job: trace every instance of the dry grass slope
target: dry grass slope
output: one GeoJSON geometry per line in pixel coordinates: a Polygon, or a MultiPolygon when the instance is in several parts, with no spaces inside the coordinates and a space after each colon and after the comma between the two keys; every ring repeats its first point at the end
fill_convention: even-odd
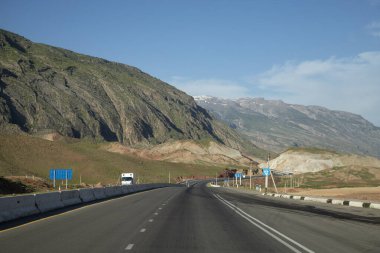
{"type": "Polygon", "coordinates": [[[34,175],[43,178],[48,178],[49,168],[72,168],[74,172],[74,178],[73,183],[78,185],[80,174],[82,177],[82,182],[93,184],[100,182],[104,184],[112,184],[116,183],[121,172],[133,172],[137,174],[141,182],[167,182],[169,171],[173,181],[178,177],[211,177],[225,168],[222,166],[217,166],[175,163],[160,161],[156,161],[144,159],[131,155],[112,153],[101,148],[108,143],[65,138],[58,141],[50,141],[35,137],[23,135],[0,135],[0,176],[34,175]]]}

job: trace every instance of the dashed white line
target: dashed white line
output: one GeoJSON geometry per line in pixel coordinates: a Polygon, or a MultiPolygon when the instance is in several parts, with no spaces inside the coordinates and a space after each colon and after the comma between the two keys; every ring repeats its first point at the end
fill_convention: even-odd
{"type": "Polygon", "coordinates": [[[154,220],[153,219],[149,219],[149,222],[153,222],[154,220]]]}
{"type": "Polygon", "coordinates": [[[162,210],[162,208],[160,207],[157,209],[162,210]]]}
{"type": "Polygon", "coordinates": [[[155,213],[154,214],[154,215],[158,215],[158,212],[157,212],[155,213]]]}
{"type": "Polygon", "coordinates": [[[142,233],[146,231],[147,230],[144,228],[139,231],[142,233]]]}
{"type": "Polygon", "coordinates": [[[130,244],[124,249],[127,250],[131,250],[133,248],[134,244],[130,244]]]}

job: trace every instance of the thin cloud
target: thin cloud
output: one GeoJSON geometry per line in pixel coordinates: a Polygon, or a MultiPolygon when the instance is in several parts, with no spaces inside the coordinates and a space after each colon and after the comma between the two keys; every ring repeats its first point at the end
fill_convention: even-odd
{"type": "Polygon", "coordinates": [[[378,21],[374,22],[373,22],[367,25],[366,27],[369,32],[372,36],[380,38],[380,22],[378,21]]]}
{"type": "Polygon", "coordinates": [[[274,92],[281,99],[287,102],[308,105],[320,105],[332,109],[342,110],[357,113],[379,126],[380,124],[380,115],[379,111],[380,105],[380,52],[364,52],[352,58],[332,58],[324,60],[305,61],[299,63],[289,62],[279,66],[275,66],[270,70],[256,77],[254,83],[259,87],[262,92],[274,92]]]}
{"type": "Polygon", "coordinates": [[[170,82],[177,87],[190,95],[194,96],[205,95],[209,95],[222,98],[233,98],[246,97],[248,92],[248,88],[235,82],[226,80],[218,79],[206,79],[190,80],[182,77],[174,76],[170,82]]]}

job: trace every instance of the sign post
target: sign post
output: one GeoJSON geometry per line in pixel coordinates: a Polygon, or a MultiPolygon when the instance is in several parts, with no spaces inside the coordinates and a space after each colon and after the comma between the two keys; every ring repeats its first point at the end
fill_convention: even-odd
{"type": "Polygon", "coordinates": [[[250,168],[250,189],[252,189],[252,168],[250,168]]]}
{"type": "Polygon", "coordinates": [[[56,180],[66,180],[66,190],[68,186],[68,180],[72,180],[72,174],[73,176],[72,169],[50,169],[50,179],[53,180],[53,185],[55,189],[56,184],[56,180]]]}
{"type": "Polygon", "coordinates": [[[66,189],[67,191],[68,179],[68,172],[67,169],[65,174],[67,175],[65,175],[66,183],[66,189]]]}
{"type": "Polygon", "coordinates": [[[238,186],[238,181],[237,181],[239,177],[240,179],[240,184],[241,186],[241,182],[242,178],[241,180],[242,176],[242,173],[235,173],[234,178],[235,176],[237,188],[238,186]]]}
{"type": "Polygon", "coordinates": [[[265,176],[265,193],[267,193],[268,183],[268,176],[271,174],[270,169],[271,168],[264,168],[262,169],[263,173],[263,176],[265,176]]]}

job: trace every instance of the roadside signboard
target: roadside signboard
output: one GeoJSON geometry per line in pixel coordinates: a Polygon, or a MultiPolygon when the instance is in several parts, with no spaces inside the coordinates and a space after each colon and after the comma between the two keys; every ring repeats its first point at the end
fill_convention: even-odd
{"type": "Polygon", "coordinates": [[[72,174],[73,176],[72,169],[50,169],[50,179],[53,180],[72,180],[72,174]]]}
{"type": "Polygon", "coordinates": [[[55,189],[55,184],[56,180],[66,180],[66,190],[67,188],[67,182],[68,180],[72,180],[72,176],[73,174],[72,169],[50,169],[50,173],[49,173],[51,181],[52,179],[53,181],[53,185],[55,189]]]}
{"type": "Polygon", "coordinates": [[[263,168],[262,171],[262,175],[265,176],[269,176],[271,172],[270,173],[270,168],[263,168]]]}
{"type": "Polygon", "coordinates": [[[242,173],[235,173],[235,178],[241,178],[242,177],[242,173]]]}

